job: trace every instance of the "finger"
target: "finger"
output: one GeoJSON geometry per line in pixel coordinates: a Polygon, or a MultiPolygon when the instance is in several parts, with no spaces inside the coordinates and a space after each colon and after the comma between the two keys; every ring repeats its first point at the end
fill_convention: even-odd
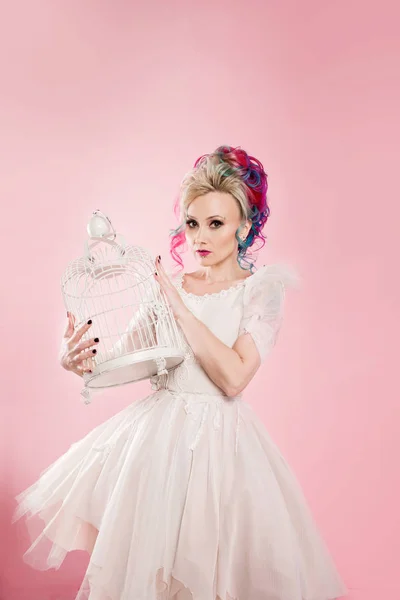
{"type": "Polygon", "coordinates": [[[81,365],[76,365],[75,370],[77,372],[82,376],[87,372],[85,368],[81,365]]]}
{"type": "Polygon", "coordinates": [[[166,273],[164,268],[159,257],[159,255],[156,259],[156,269],[158,274],[161,279],[165,280],[166,278],[166,273]]]}
{"type": "Polygon", "coordinates": [[[67,315],[67,324],[64,333],[64,337],[69,338],[71,337],[74,331],[74,328],[73,323],[71,319],[71,313],[68,312],[67,315]]]}
{"type": "Polygon", "coordinates": [[[158,263],[157,258],[156,260],[154,276],[155,280],[161,285],[163,284],[163,274],[161,269],[158,263]]]}
{"type": "Polygon", "coordinates": [[[82,362],[82,368],[85,373],[89,373],[92,369],[92,367],[90,363],[90,358],[85,358],[82,362]]]}
{"type": "Polygon", "coordinates": [[[67,311],[67,315],[68,321],[66,329],[64,335],[64,337],[72,337],[73,334],[75,329],[76,319],[75,315],[69,311],[67,311]]]}
{"type": "Polygon", "coordinates": [[[88,356],[86,352],[80,352],[80,353],[74,356],[71,361],[71,362],[76,370],[77,369],[83,372],[87,372],[91,367],[88,366],[88,356]]]}
{"type": "Polygon", "coordinates": [[[159,267],[158,258],[157,256],[156,259],[154,261],[155,270],[155,274],[157,275],[159,271],[159,267]]]}
{"type": "Polygon", "coordinates": [[[159,276],[158,278],[159,282],[163,287],[172,291],[175,288],[170,278],[161,262],[157,256],[157,267],[159,276]]]}
{"type": "Polygon", "coordinates": [[[72,336],[70,341],[72,345],[77,344],[79,341],[87,331],[91,328],[93,323],[91,319],[89,319],[88,322],[84,323],[81,327],[78,328],[72,336]]]}
{"type": "Polygon", "coordinates": [[[84,360],[87,362],[85,363],[90,369],[89,365],[95,365],[94,361],[97,351],[98,350],[90,348],[85,350],[81,351],[81,353],[77,355],[77,360],[84,360]]]}
{"type": "Polygon", "coordinates": [[[171,282],[171,279],[170,274],[166,269],[162,263],[160,259],[158,262],[158,268],[162,275],[166,281],[171,282]]]}

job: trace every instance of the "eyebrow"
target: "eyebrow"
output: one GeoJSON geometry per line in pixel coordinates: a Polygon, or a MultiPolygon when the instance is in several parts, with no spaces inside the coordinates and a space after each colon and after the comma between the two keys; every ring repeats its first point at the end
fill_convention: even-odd
{"type": "MultiPolygon", "coordinates": [[[[212,215],[214,216],[207,217],[207,219],[205,220],[207,220],[218,217],[219,218],[224,219],[222,220],[226,220],[226,218],[219,215],[212,215]]],[[[196,220],[196,218],[189,215],[187,215],[187,218],[190,219],[196,220]]]]}

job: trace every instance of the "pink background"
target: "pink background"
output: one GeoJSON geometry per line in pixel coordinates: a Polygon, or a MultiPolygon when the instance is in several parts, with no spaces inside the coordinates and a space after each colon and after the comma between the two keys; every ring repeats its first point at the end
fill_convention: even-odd
{"type": "MultiPolygon", "coordinates": [[[[108,214],[117,229],[132,242],[161,254],[168,269],[173,266],[168,254],[168,229],[176,226],[171,206],[181,179],[197,157],[221,144],[239,145],[262,160],[269,174],[271,215],[266,231],[268,240],[256,264],[285,260],[297,266],[304,280],[302,291],[287,294],[286,317],[278,345],[247,390],[245,398],[253,404],[298,477],[339,569],[355,600],[393,600],[399,596],[398,562],[400,553],[399,490],[399,388],[398,384],[399,296],[399,151],[399,45],[396,3],[355,1],[204,1],[199,5],[182,1],[136,3],[119,1],[6,2],[1,21],[0,145],[3,260],[2,264],[1,525],[1,600],[72,600],[89,558],[79,551],[69,555],[59,571],[35,572],[20,560],[28,542],[23,522],[10,526],[15,494],[36,480],[40,472],[86,432],[137,398],[149,393],[148,381],[109,392],[86,407],[80,400],[81,379],[61,369],[57,355],[66,320],[59,281],[68,262],[83,253],[87,219],[96,207],[108,214]]],[[[195,266],[187,256],[186,270],[195,266]]]]}

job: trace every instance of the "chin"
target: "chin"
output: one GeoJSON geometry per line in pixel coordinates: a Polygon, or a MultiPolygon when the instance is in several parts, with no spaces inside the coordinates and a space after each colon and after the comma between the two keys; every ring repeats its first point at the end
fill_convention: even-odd
{"type": "Polygon", "coordinates": [[[211,260],[212,254],[210,254],[206,256],[202,256],[196,253],[196,259],[202,262],[211,260]]]}

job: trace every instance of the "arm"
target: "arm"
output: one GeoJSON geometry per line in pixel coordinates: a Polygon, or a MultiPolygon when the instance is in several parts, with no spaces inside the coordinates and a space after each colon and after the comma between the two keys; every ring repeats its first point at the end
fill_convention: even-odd
{"type": "Polygon", "coordinates": [[[297,275],[293,279],[293,271],[289,274],[286,268],[279,266],[262,266],[246,284],[243,299],[243,312],[236,341],[232,348],[223,343],[209,328],[190,311],[183,301],[177,289],[166,275],[159,257],[156,262],[160,270],[155,274],[167,297],[176,320],[180,326],[196,358],[211,380],[228,396],[235,396],[245,388],[256,372],[268,352],[274,344],[280,327],[284,294],[284,282],[297,282],[297,275]]]}
{"type": "Polygon", "coordinates": [[[211,380],[229,396],[237,395],[245,388],[254,376],[263,360],[275,344],[282,320],[282,313],[285,291],[284,282],[274,277],[270,278],[267,271],[260,270],[257,282],[255,274],[250,285],[245,289],[243,313],[236,341],[232,348],[228,347],[211,332],[206,325],[201,322],[187,309],[179,316],[178,320],[195,355],[211,380]]]}
{"type": "Polygon", "coordinates": [[[238,394],[245,388],[260,366],[261,360],[256,347],[250,336],[242,335],[238,337],[233,348],[229,347],[213,334],[205,324],[194,316],[194,314],[188,309],[177,319],[184,333],[187,340],[200,364],[212,381],[228,396],[234,396],[238,394]]]}

